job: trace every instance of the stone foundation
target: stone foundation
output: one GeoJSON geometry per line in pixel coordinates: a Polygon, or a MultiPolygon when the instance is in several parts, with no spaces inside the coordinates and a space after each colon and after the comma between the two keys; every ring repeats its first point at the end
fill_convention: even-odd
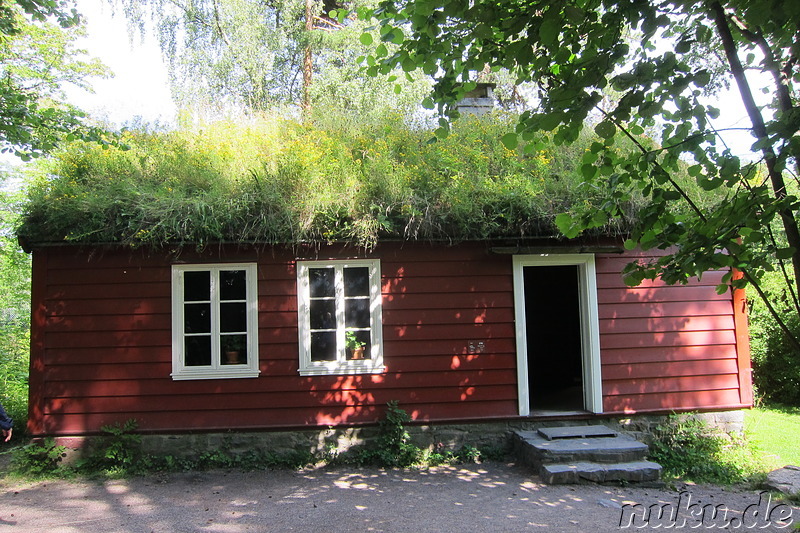
{"type": "MultiPolygon", "coordinates": [[[[342,453],[354,447],[365,445],[377,436],[377,426],[277,431],[204,433],[184,434],[146,434],[141,437],[142,452],[150,455],[185,457],[220,450],[235,454],[257,451],[274,453],[280,455],[299,450],[305,450],[318,455],[333,452],[342,453]]],[[[539,429],[539,427],[595,424],[602,424],[645,442],[650,442],[653,430],[668,418],[661,415],[638,415],[630,418],[615,417],[580,420],[542,420],[516,419],[512,420],[454,424],[408,424],[406,428],[415,444],[421,448],[456,451],[468,445],[478,448],[495,447],[510,447],[512,431],[539,429]]],[[[685,415],[697,417],[727,433],[742,433],[744,416],[743,410],[685,415]]],[[[55,442],[68,448],[67,462],[85,455],[102,443],[104,437],[58,437],[55,442]]]]}

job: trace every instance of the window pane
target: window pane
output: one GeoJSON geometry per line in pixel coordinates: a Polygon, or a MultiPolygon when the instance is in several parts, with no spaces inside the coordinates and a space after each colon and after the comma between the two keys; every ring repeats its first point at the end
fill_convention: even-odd
{"type": "Polygon", "coordinates": [[[207,333],[211,332],[210,304],[205,303],[201,304],[186,304],[184,307],[184,333],[207,333]]]}
{"type": "Polygon", "coordinates": [[[222,364],[247,364],[247,335],[223,335],[221,338],[221,350],[223,355],[222,364]]]}
{"type": "Polygon", "coordinates": [[[247,324],[246,303],[220,303],[220,332],[243,332],[247,331],[247,324]]]}
{"type": "Polygon", "coordinates": [[[234,271],[220,271],[220,300],[246,300],[246,273],[242,270],[234,271]]]}
{"type": "Polygon", "coordinates": [[[336,328],[335,306],[335,300],[312,300],[310,303],[310,326],[312,330],[327,329],[332,329],[336,328]]]}
{"type": "Polygon", "coordinates": [[[185,338],[185,366],[211,366],[211,336],[193,336],[185,338]]]}
{"type": "Polygon", "coordinates": [[[350,333],[354,334],[359,344],[364,347],[361,349],[347,349],[347,360],[370,359],[371,357],[370,352],[371,340],[370,331],[348,331],[348,336],[350,333]]]}
{"type": "Polygon", "coordinates": [[[365,267],[344,268],[344,284],[345,296],[369,296],[369,268],[365,267]]]}
{"type": "Polygon", "coordinates": [[[345,325],[348,327],[365,328],[370,326],[370,315],[369,300],[365,298],[363,299],[349,299],[345,301],[345,325]]]}
{"type": "Polygon", "coordinates": [[[309,278],[310,294],[312,298],[317,297],[333,297],[335,294],[335,272],[333,268],[311,268],[309,271],[309,278]]]}
{"type": "Polygon", "coordinates": [[[336,354],[336,332],[312,332],[311,337],[311,361],[332,361],[337,359],[336,354]]]}
{"type": "Polygon", "coordinates": [[[210,300],[210,271],[188,271],[184,273],[184,301],[206,301],[210,300]]]}

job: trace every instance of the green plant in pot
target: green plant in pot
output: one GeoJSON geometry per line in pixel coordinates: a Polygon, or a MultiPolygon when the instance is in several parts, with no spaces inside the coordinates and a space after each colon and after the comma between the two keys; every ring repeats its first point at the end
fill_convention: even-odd
{"type": "Polygon", "coordinates": [[[244,362],[243,359],[246,353],[246,343],[245,338],[238,336],[232,336],[225,342],[224,351],[225,360],[223,364],[240,364],[244,362]]]}
{"type": "Polygon", "coordinates": [[[366,343],[358,339],[354,331],[346,331],[346,338],[345,347],[349,350],[351,355],[350,359],[356,360],[360,359],[364,359],[364,354],[366,343]]]}

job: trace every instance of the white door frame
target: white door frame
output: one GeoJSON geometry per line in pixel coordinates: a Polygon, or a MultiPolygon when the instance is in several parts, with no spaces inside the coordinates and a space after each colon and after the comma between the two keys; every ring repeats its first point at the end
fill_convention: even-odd
{"type": "Polygon", "coordinates": [[[530,396],[528,374],[528,352],[526,324],[523,268],[530,266],[578,266],[583,378],[585,409],[594,413],[602,413],[602,390],[597,292],[595,261],[594,254],[538,254],[536,255],[514,255],[513,260],[513,273],[516,329],[519,412],[521,416],[530,416],[530,396]]]}

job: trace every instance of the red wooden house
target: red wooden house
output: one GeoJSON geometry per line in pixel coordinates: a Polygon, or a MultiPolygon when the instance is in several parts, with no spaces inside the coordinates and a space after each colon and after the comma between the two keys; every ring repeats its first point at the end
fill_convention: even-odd
{"type": "Polygon", "coordinates": [[[371,252],[342,245],[322,245],[310,248],[230,245],[178,252],[64,245],[33,245],[33,306],[29,430],[34,436],[94,434],[102,425],[136,418],[142,431],[165,433],[196,431],[296,429],[375,423],[388,401],[395,400],[417,420],[431,422],[530,420],[566,415],[591,418],[688,410],[734,410],[752,405],[746,319],[742,291],[718,295],[715,289],[723,274],[712,272],[682,287],[650,282],[632,288],[624,285],[620,273],[623,265],[648,253],[626,251],[610,242],[543,248],[506,248],[487,241],[447,245],[381,241],[371,252]]]}

